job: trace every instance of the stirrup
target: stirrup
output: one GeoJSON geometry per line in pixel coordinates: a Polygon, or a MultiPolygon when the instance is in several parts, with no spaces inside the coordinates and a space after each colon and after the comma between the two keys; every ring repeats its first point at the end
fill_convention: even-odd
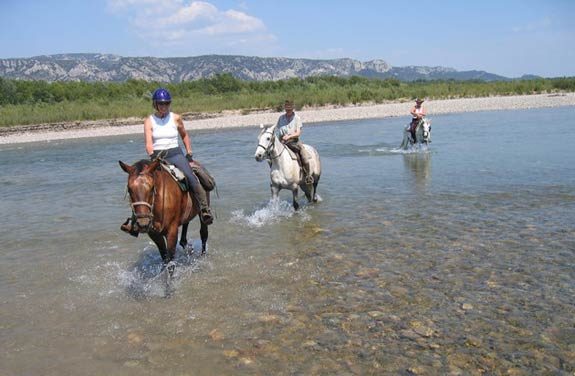
{"type": "Polygon", "coordinates": [[[309,185],[314,183],[314,179],[313,176],[309,175],[307,176],[306,176],[304,181],[306,182],[304,183],[309,185]]]}

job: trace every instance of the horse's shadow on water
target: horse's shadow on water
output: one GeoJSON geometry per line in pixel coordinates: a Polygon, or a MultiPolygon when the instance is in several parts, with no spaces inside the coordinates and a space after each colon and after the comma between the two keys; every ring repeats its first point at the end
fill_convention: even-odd
{"type": "Polygon", "coordinates": [[[132,266],[127,271],[129,278],[126,284],[126,293],[131,297],[137,300],[145,300],[157,297],[168,298],[174,295],[177,287],[185,276],[198,270],[200,259],[207,257],[200,254],[201,248],[201,240],[189,240],[189,244],[194,247],[189,246],[185,249],[178,245],[176,251],[174,260],[172,261],[175,265],[174,273],[170,276],[168,269],[164,264],[157,248],[153,245],[146,246],[132,266]]]}

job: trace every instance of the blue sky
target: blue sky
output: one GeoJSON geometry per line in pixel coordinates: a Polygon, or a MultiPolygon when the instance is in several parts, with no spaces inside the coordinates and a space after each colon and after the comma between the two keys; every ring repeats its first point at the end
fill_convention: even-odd
{"type": "Polygon", "coordinates": [[[0,15],[0,58],[26,57],[63,53],[106,53],[128,56],[178,57],[211,54],[327,59],[347,57],[363,61],[382,59],[394,66],[418,65],[451,67],[460,70],[482,70],[510,77],[532,74],[548,77],[575,76],[575,0],[547,0],[415,1],[360,0],[354,1],[318,0],[221,0],[196,1],[178,0],[3,0],[0,15]]]}

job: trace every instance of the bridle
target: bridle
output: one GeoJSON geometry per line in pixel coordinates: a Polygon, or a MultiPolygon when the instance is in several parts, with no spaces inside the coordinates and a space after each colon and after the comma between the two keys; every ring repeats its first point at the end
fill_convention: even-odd
{"type": "Polygon", "coordinates": [[[273,131],[266,129],[259,138],[265,134],[270,134],[270,138],[271,140],[267,147],[266,146],[261,144],[262,143],[258,143],[258,148],[260,147],[265,150],[265,155],[266,155],[268,159],[275,159],[279,158],[284,151],[286,147],[280,142],[282,149],[275,157],[272,157],[271,154],[272,151],[275,147],[275,139],[276,137],[273,131]]]}
{"type": "MultiPolygon", "coordinates": [[[[154,183],[152,190],[152,202],[150,203],[146,201],[141,201],[131,202],[130,205],[132,210],[132,214],[134,218],[139,219],[150,219],[150,224],[154,217],[153,212],[156,194],[156,188],[154,183]],[[149,213],[144,213],[136,214],[136,206],[144,206],[149,209],[149,213]]],[[[148,173],[141,173],[137,176],[146,175],[151,175],[148,173]]],[[[127,192],[131,190],[128,185],[127,187],[127,192]]]]}

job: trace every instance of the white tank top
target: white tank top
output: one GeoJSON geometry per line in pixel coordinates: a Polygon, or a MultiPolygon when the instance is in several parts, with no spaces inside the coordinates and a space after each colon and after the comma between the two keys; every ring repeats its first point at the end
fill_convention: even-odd
{"type": "Polygon", "coordinates": [[[149,116],[152,123],[152,128],[153,150],[165,150],[178,147],[178,137],[179,135],[175,121],[173,119],[171,111],[166,117],[160,118],[154,115],[149,116]]]}
{"type": "MultiPolygon", "coordinates": [[[[423,108],[421,107],[418,108],[416,106],[414,112],[416,115],[423,114],[423,108]]],[[[413,119],[417,119],[417,117],[415,116],[413,116],[413,119]]]]}

